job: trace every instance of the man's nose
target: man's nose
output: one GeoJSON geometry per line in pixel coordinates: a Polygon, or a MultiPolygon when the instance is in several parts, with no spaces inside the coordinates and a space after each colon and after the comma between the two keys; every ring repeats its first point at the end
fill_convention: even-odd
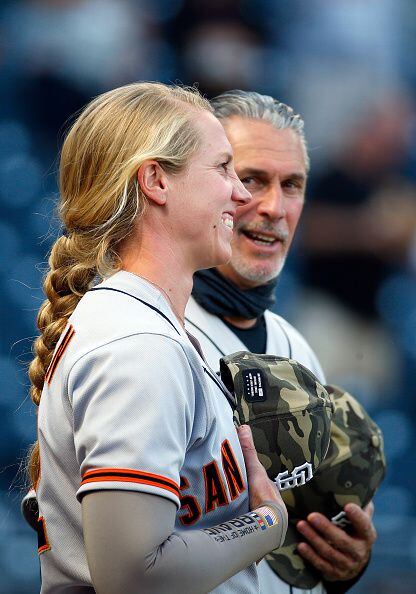
{"type": "Polygon", "coordinates": [[[264,193],[258,199],[257,210],[258,214],[267,216],[273,219],[278,219],[282,218],[286,215],[284,199],[284,195],[280,184],[275,184],[266,190],[268,191],[264,193]]]}
{"type": "Polygon", "coordinates": [[[232,200],[238,203],[239,206],[242,206],[248,203],[252,198],[251,193],[246,189],[244,185],[236,175],[235,180],[233,185],[233,189],[232,200]]]}

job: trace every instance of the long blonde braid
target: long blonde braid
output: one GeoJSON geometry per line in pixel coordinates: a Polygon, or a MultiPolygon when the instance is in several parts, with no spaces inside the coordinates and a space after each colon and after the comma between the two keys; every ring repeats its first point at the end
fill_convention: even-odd
{"type": "MultiPolygon", "coordinates": [[[[156,159],[169,172],[179,172],[185,167],[190,157],[199,146],[199,139],[194,129],[195,111],[200,110],[212,111],[210,104],[193,89],[165,85],[158,83],[134,83],[103,94],[89,104],[75,122],[65,140],[62,150],[60,164],[60,199],[59,212],[66,233],[57,239],[52,248],[49,259],[49,269],[43,285],[46,298],[38,313],[37,322],[40,333],[33,346],[35,356],[29,368],[32,401],[39,407],[46,373],[58,340],[77,304],[95,280],[113,273],[119,266],[117,247],[132,231],[134,224],[145,208],[145,199],[137,182],[137,172],[144,159],[156,159]]],[[[31,482],[36,487],[40,474],[39,445],[37,441],[31,449],[28,470],[31,482]]]]}

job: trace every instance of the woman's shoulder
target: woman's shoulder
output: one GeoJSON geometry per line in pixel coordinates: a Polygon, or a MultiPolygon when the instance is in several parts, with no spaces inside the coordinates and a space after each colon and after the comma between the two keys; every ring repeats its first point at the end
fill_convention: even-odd
{"type": "Polygon", "coordinates": [[[179,323],[166,301],[158,290],[139,278],[121,271],[89,290],[81,299],[70,319],[71,323],[85,333],[98,337],[120,338],[125,335],[130,335],[136,333],[152,333],[170,336],[177,339],[182,338],[179,323]]]}

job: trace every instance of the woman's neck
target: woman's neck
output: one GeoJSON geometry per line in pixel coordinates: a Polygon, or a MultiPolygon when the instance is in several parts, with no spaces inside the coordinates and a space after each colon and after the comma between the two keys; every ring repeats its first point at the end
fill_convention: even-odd
{"type": "Polygon", "coordinates": [[[167,300],[183,326],[185,308],[192,290],[194,271],[189,264],[180,258],[181,251],[159,226],[153,221],[152,225],[144,225],[142,220],[135,230],[119,247],[119,254],[121,261],[122,269],[141,277],[157,287],[167,300]]]}
{"type": "Polygon", "coordinates": [[[176,269],[177,267],[168,266],[165,262],[158,261],[146,261],[147,258],[141,257],[140,260],[132,261],[128,259],[122,259],[122,266],[123,269],[142,278],[158,288],[167,301],[183,327],[184,324],[184,312],[191,293],[193,272],[186,273],[185,271],[176,269]]]}

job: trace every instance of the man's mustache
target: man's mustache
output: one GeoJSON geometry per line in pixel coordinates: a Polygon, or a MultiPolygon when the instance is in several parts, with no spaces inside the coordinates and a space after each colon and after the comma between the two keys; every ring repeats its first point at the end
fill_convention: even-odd
{"type": "Polygon", "coordinates": [[[241,232],[242,231],[250,233],[260,233],[271,234],[275,236],[278,240],[283,242],[287,240],[289,236],[289,232],[286,228],[272,223],[267,221],[259,221],[244,225],[237,225],[235,231],[241,232]]]}

